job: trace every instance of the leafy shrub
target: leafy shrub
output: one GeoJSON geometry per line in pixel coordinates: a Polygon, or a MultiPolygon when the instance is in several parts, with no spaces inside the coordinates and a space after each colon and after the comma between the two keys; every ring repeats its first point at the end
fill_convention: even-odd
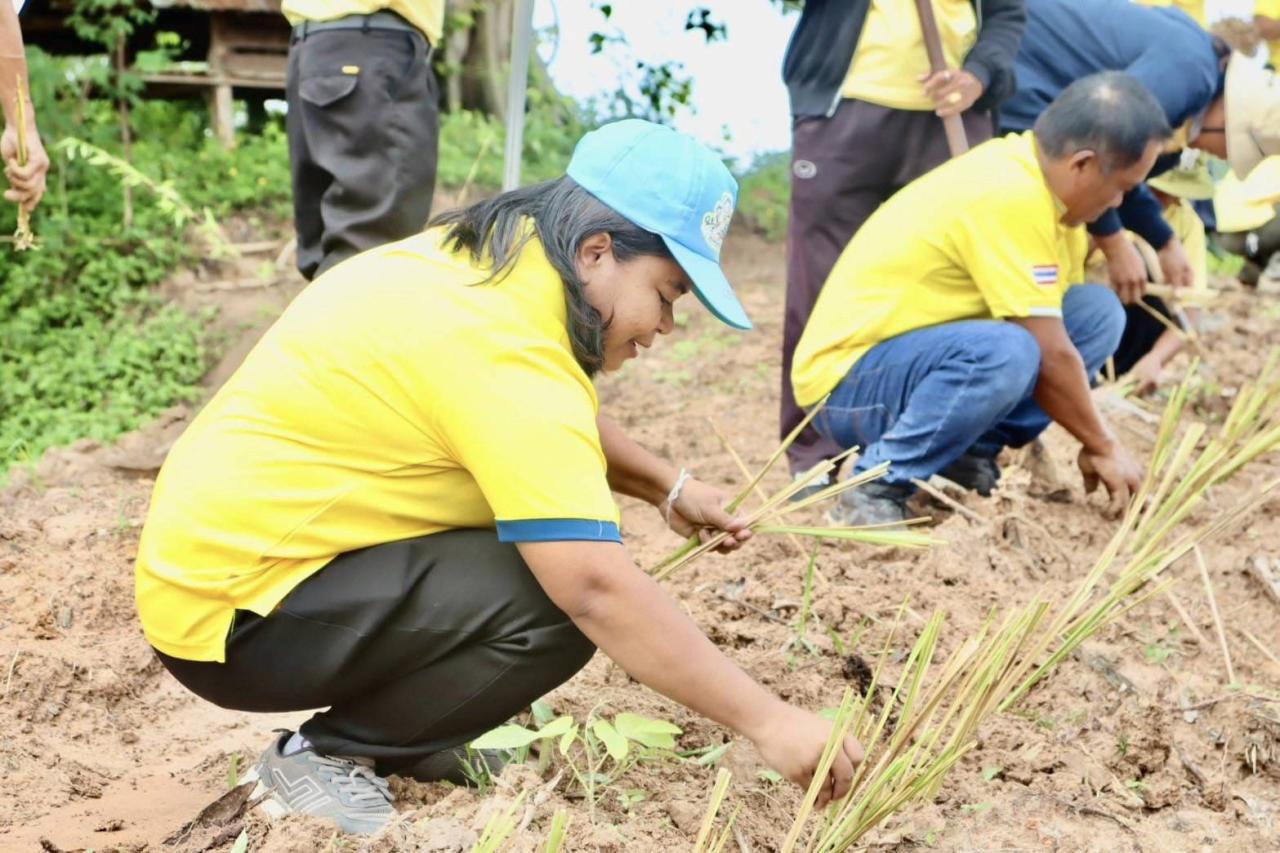
{"type": "Polygon", "coordinates": [[[790,154],[786,151],[763,155],[755,160],[751,167],[740,175],[739,208],[745,222],[770,241],[780,241],[785,238],[789,214],[790,154]]]}

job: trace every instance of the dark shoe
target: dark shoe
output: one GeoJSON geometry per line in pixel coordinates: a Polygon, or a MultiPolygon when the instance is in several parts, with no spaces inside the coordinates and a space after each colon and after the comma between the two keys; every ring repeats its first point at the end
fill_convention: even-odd
{"type": "Polygon", "coordinates": [[[941,476],[984,497],[989,497],[1001,477],[1001,471],[994,458],[978,456],[965,453],[940,472],[941,476]]]}
{"type": "Polygon", "coordinates": [[[908,516],[906,502],[914,490],[908,485],[873,482],[851,489],[840,494],[838,502],[828,513],[827,518],[833,525],[844,526],[888,525],[904,523],[908,516]]]}
{"type": "Polygon", "coordinates": [[[501,750],[476,750],[461,746],[431,754],[404,773],[420,781],[444,781],[460,786],[483,788],[501,773],[506,764],[506,760],[501,750]]]}

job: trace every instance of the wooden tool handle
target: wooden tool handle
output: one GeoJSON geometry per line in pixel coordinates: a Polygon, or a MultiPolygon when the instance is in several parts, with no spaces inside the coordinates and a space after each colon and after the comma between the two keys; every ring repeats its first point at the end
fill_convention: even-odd
{"type": "MultiPolygon", "coordinates": [[[[931,0],[914,0],[919,18],[932,73],[949,70],[943,54],[940,35],[935,18],[931,0]]],[[[942,118],[949,149],[953,158],[967,151],[969,147],[962,119],[958,114],[942,118]]]]}

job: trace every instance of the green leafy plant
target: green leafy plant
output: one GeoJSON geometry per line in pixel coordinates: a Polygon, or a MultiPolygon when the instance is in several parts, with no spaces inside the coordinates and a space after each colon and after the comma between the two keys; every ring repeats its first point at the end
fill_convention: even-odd
{"type": "Polygon", "coordinates": [[[640,760],[674,758],[675,739],[682,731],[672,723],[625,712],[617,714],[612,720],[597,715],[598,708],[592,710],[581,724],[568,714],[556,717],[534,729],[515,724],[501,726],[476,739],[470,746],[477,750],[526,750],[535,744],[540,746],[540,764],[551,762],[553,751],[568,769],[577,787],[593,810],[605,791],[614,791],[624,805],[628,805],[628,793],[617,788],[617,782],[640,760]]]}

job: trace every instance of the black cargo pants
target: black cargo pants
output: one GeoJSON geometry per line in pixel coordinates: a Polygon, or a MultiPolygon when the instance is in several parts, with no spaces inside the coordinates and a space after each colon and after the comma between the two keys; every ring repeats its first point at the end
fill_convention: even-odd
{"type": "Polygon", "coordinates": [[[436,175],[439,126],[437,85],[430,63],[430,47],[422,32],[405,23],[403,29],[327,29],[310,32],[295,26],[290,48],[286,86],[288,109],[286,121],[289,142],[299,270],[308,280],[356,253],[420,232],[429,217],[436,175]]]}
{"type": "Polygon", "coordinates": [[[378,773],[435,778],[430,756],[467,742],[500,724],[584,667],[595,647],[548,598],[513,545],[498,542],[494,530],[459,529],[342,554],[290,592],[268,617],[238,610],[227,644],[226,663],[188,661],[157,653],[168,670],[188,689],[221,707],[254,712],[285,712],[325,707],[301,726],[301,732],[322,754],[374,758],[378,773]]]}

